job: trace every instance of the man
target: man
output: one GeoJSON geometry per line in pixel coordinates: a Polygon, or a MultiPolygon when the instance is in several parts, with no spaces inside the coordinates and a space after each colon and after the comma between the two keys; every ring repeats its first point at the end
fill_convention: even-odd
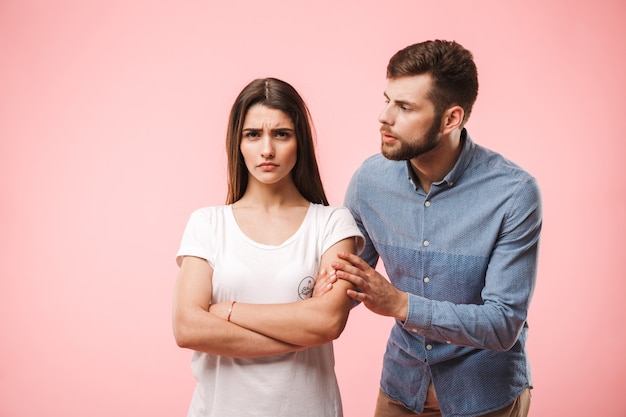
{"type": "Polygon", "coordinates": [[[535,285],[539,237],[542,223],[540,193],[535,179],[515,164],[496,153],[474,143],[464,128],[478,93],[477,71],[471,53],[456,42],[435,40],[412,45],[396,53],[387,66],[386,104],[379,117],[382,138],[381,153],[366,160],[353,176],[346,194],[346,203],[366,238],[366,246],[360,257],[343,253],[341,257],[351,265],[333,264],[337,278],[348,280],[358,287],[359,291],[348,290],[349,296],[361,302],[374,313],[395,318],[384,358],[376,417],[407,416],[526,416],[529,408],[531,379],[526,349],[528,308],[535,285]],[[374,269],[380,256],[391,283],[374,269]]]}

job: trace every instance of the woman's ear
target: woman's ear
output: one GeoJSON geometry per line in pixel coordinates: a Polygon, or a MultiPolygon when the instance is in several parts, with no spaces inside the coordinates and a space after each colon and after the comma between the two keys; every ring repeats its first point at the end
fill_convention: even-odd
{"type": "Polygon", "coordinates": [[[447,134],[453,131],[453,130],[462,128],[463,124],[464,114],[464,109],[460,106],[456,105],[449,108],[444,112],[442,132],[443,134],[447,134]]]}

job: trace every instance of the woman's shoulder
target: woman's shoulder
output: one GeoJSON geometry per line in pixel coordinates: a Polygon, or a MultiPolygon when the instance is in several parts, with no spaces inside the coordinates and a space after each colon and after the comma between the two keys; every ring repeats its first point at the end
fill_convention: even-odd
{"type": "Polygon", "coordinates": [[[230,212],[232,206],[228,205],[222,205],[220,206],[209,206],[201,207],[196,209],[191,213],[190,218],[192,221],[196,221],[211,222],[219,219],[223,219],[226,214],[230,212]]]}
{"type": "Polygon", "coordinates": [[[316,218],[330,219],[331,218],[339,218],[347,216],[352,217],[349,211],[346,207],[337,205],[324,205],[315,203],[311,203],[311,210],[316,218]]]}
{"type": "Polygon", "coordinates": [[[196,208],[192,213],[208,214],[215,213],[223,212],[227,210],[230,210],[232,206],[230,205],[218,205],[216,206],[207,206],[196,208]]]}
{"type": "Polygon", "coordinates": [[[321,213],[332,213],[336,211],[347,210],[344,206],[336,205],[325,205],[317,203],[311,203],[310,206],[311,206],[311,210],[321,213]]]}

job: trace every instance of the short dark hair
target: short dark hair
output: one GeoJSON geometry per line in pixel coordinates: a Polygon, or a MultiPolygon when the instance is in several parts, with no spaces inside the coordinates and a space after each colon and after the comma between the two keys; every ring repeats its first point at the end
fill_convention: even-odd
{"type": "Polygon", "coordinates": [[[243,126],[248,110],[254,105],[259,104],[282,111],[290,118],[294,125],[294,131],[297,141],[297,161],[291,173],[295,185],[304,198],[311,202],[328,205],[320,176],[314,148],[314,130],[309,110],[299,93],[287,82],[273,78],[264,78],[251,81],[240,93],[231,108],[227,130],[226,141],[226,147],[228,163],[228,189],[226,203],[231,204],[237,201],[243,196],[248,184],[248,171],[240,150],[243,126]]]}
{"type": "Polygon", "coordinates": [[[430,74],[433,82],[429,96],[438,112],[442,113],[446,109],[454,105],[460,105],[464,111],[463,125],[469,117],[478,93],[478,82],[477,69],[471,52],[459,44],[453,41],[437,40],[432,40],[411,45],[397,52],[390,60],[387,67],[387,79],[424,74],[430,74]]]}

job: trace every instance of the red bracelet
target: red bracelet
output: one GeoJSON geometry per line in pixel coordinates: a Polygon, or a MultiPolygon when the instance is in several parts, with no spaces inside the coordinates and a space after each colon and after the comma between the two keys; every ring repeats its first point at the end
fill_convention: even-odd
{"type": "Polygon", "coordinates": [[[232,301],[232,303],[228,311],[227,320],[228,321],[230,322],[231,314],[234,306],[236,302],[237,301],[232,301]]]}

